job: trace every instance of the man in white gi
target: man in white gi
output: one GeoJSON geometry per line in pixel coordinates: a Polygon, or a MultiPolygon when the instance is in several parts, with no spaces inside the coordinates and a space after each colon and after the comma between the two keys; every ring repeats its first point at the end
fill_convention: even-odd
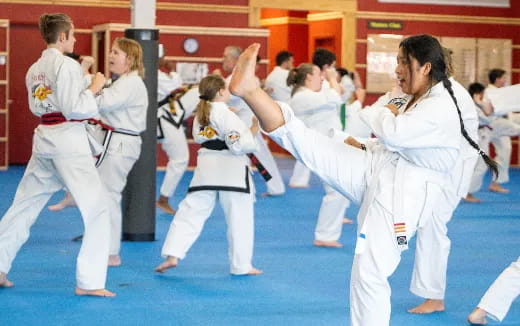
{"type": "MultiPolygon", "coordinates": [[[[512,148],[511,137],[501,135],[504,124],[506,125],[511,122],[507,117],[501,116],[503,117],[496,117],[492,122],[493,131],[491,141],[495,148],[496,156],[495,160],[496,160],[499,166],[499,174],[496,180],[494,180],[490,185],[488,190],[499,193],[509,193],[509,190],[503,187],[502,184],[509,182],[509,168],[511,157],[512,148]]],[[[506,84],[506,71],[501,69],[493,69],[488,73],[489,83],[484,94],[484,100],[487,100],[486,92],[490,89],[494,89],[504,87],[506,84]]]]}
{"type": "Polygon", "coordinates": [[[156,206],[168,214],[175,214],[175,210],[170,205],[168,200],[173,194],[188,165],[189,157],[189,152],[188,145],[183,124],[183,120],[186,116],[185,109],[179,105],[178,99],[182,94],[172,97],[171,93],[182,86],[182,80],[176,72],[172,71],[164,57],[164,48],[161,44],[159,48],[160,64],[158,75],[158,103],[164,102],[159,108],[157,112],[158,120],[158,138],[162,145],[164,151],[168,157],[168,162],[166,168],[166,172],[160,190],[160,195],[156,203],[156,206]]]}
{"type": "Polygon", "coordinates": [[[267,77],[265,81],[265,88],[267,92],[273,99],[273,100],[280,101],[287,103],[289,102],[291,95],[291,88],[287,84],[287,79],[289,72],[289,70],[293,68],[293,64],[294,60],[292,53],[287,51],[282,51],[277,54],[276,59],[276,65],[269,75],[267,77]]]}
{"type": "Polygon", "coordinates": [[[13,285],[6,277],[17,252],[28,239],[30,228],[35,222],[39,213],[53,193],[65,186],[73,195],[81,212],[85,228],[82,245],[77,259],[76,286],[75,294],[80,295],[111,297],[116,295],[105,288],[110,235],[110,221],[105,189],[95,168],[85,125],[78,120],[91,118],[99,114],[94,96],[104,85],[105,77],[97,72],[87,90],[80,65],[74,60],[63,55],[64,52],[73,52],[75,40],[73,23],[66,14],[43,14],[39,20],[39,29],[47,45],[38,61],[31,66],[26,76],[29,104],[31,112],[41,118],[41,124],[35,129],[33,141],[33,152],[23,177],[18,187],[13,203],[0,222],[0,287],[9,287],[13,285]]]}
{"type": "MultiPolygon", "coordinates": [[[[272,178],[267,183],[267,192],[261,196],[275,196],[285,194],[285,186],[278,168],[270,150],[266,142],[261,134],[259,132],[254,136],[258,144],[258,150],[254,154],[270,174],[272,178]]],[[[223,58],[223,67],[224,71],[231,74],[225,79],[227,84],[231,79],[233,70],[242,51],[241,47],[233,46],[228,46],[224,49],[223,58]]],[[[237,115],[248,125],[250,125],[252,120],[253,114],[251,110],[245,102],[241,98],[231,95],[228,105],[237,110],[237,115]]]]}

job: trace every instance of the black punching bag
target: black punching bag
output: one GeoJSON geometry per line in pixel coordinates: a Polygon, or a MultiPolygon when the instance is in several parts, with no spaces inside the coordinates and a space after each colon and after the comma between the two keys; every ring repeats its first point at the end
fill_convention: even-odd
{"type": "Polygon", "coordinates": [[[126,187],[123,192],[122,209],[123,216],[122,237],[124,241],[155,241],[155,215],[156,209],[155,205],[156,189],[156,148],[157,138],[156,134],[157,120],[158,47],[159,31],[155,29],[127,29],[124,36],[136,41],[142,46],[145,72],[145,77],[144,81],[148,92],[148,102],[146,130],[141,134],[142,140],[141,155],[128,175],[126,187]]]}

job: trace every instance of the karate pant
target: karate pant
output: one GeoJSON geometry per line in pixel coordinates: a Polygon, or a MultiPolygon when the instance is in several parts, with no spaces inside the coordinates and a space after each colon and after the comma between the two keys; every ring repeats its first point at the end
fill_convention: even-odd
{"type": "Polygon", "coordinates": [[[289,181],[289,185],[292,187],[308,187],[311,174],[310,170],[302,163],[298,161],[295,161],[295,165],[294,166],[292,175],[289,181]]]}
{"type": "MultiPolygon", "coordinates": [[[[121,205],[122,193],[126,184],[128,175],[131,169],[137,160],[137,158],[124,155],[120,153],[108,151],[104,159],[98,167],[98,173],[106,189],[107,194],[106,198],[103,199],[108,205],[110,216],[110,244],[109,255],[119,255],[121,243],[122,227],[122,209],[121,205]]],[[[122,137],[136,137],[134,136],[128,136],[122,135],[122,137]]]]}
{"type": "Polygon", "coordinates": [[[90,155],[74,156],[64,156],[49,158],[39,157],[33,154],[18,187],[12,204],[0,222],[0,272],[9,273],[13,261],[20,248],[28,239],[31,227],[35,222],[39,214],[53,193],[66,186],[74,197],[81,213],[84,225],[84,234],[77,260],[76,275],[77,287],[85,290],[104,289],[106,280],[109,245],[109,214],[106,202],[106,193],[94,165],[94,161],[90,155]]]}
{"type": "MultiPolygon", "coordinates": [[[[482,186],[484,176],[488,168],[482,157],[479,157],[476,164],[468,192],[471,194],[478,192],[482,186]]],[[[492,131],[488,128],[485,127],[478,130],[479,140],[479,145],[482,151],[489,155],[489,147],[492,131]]]]}
{"type": "Polygon", "coordinates": [[[248,273],[253,267],[252,262],[254,238],[254,190],[249,193],[244,193],[227,191],[206,190],[190,192],[182,201],[171,224],[161,252],[163,257],[172,256],[182,260],[200,234],[206,221],[211,214],[218,198],[225,214],[227,226],[228,253],[230,264],[230,273],[238,275],[248,273]]]}
{"type": "Polygon", "coordinates": [[[495,159],[498,164],[498,170],[499,174],[496,183],[507,183],[509,180],[509,169],[512,149],[511,136],[516,136],[520,134],[520,125],[514,122],[513,120],[504,118],[496,118],[491,124],[493,131],[491,141],[495,148],[496,155],[495,159]]]}
{"type": "Polygon", "coordinates": [[[328,185],[324,183],[323,184],[326,193],[322,199],[321,207],[320,208],[316,227],[315,228],[315,240],[326,241],[338,241],[341,235],[343,226],[343,219],[345,215],[345,212],[351,202],[345,197],[328,185]]]}
{"type": "Polygon", "coordinates": [[[255,137],[258,145],[258,150],[254,154],[267,170],[273,178],[267,182],[267,193],[271,195],[281,195],[285,193],[285,186],[282,178],[278,168],[270,150],[266,142],[261,133],[257,133],[255,137]]]}
{"type": "Polygon", "coordinates": [[[460,200],[455,193],[450,192],[434,210],[432,218],[420,225],[417,230],[416,247],[414,266],[410,288],[410,291],[416,295],[428,299],[443,300],[445,296],[447,265],[451,246],[451,242],[447,235],[447,224],[450,220],[460,200]]]}
{"type": "Polygon", "coordinates": [[[166,171],[163,182],[160,188],[160,195],[167,197],[171,197],[173,194],[188,165],[189,157],[189,151],[187,142],[183,127],[178,128],[167,122],[162,123],[163,132],[165,137],[162,142],[162,147],[169,159],[166,167],[166,171]]]}
{"type": "Polygon", "coordinates": [[[501,321],[505,318],[512,303],[520,294],[520,256],[517,261],[514,262],[503,271],[486,292],[478,305],[478,307],[485,310],[491,317],[501,321]]]}

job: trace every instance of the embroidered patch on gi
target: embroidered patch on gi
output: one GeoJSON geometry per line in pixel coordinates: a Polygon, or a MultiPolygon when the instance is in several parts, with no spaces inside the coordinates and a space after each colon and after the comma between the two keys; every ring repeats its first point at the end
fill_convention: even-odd
{"type": "Polygon", "coordinates": [[[405,223],[395,223],[394,226],[394,230],[396,234],[401,233],[406,233],[406,227],[405,223]]]}
{"type": "Polygon", "coordinates": [[[236,131],[230,131],[226,136],[226,143],[229,144],[233,144],[237,142],[240,138],[240,134],[236,131]]]}
{"type": "Polygon", "coordinates": [[[397,97],[399,98],[394,98],[390,100],[388,104],[392,104],[396,106],[398,108],[402,107],[407,101],[406,100],[406,99],[397,97]]]}
{"type": "Polygon", "coordinates": [[[199,136],[202,136],[207,138],[210,139],[214,137],[219,134],[214,129],[209,126],[201,127],[203,126],[201,126],[198,133],[199,136]]]}
{"type": "Polygon", "coordinates": [[[400,245],[407,245],[407,237],[405,236],[397,236],[397,244],[400,245]]]}

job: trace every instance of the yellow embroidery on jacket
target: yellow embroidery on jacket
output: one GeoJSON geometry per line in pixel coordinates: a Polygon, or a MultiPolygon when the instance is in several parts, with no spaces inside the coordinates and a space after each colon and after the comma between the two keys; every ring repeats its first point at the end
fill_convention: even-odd
{"type": "Polygon", "coordinates": [[[38,100],[42,101],[47,98],[48,95],[53,93],[51,89],[47,86],[43,85],[39,85],[35,90],[32,95],[33,97],[38,99],[38,100]]]}
{"type": "Polygon", "coordinates": [[[214,137],[219,134],[214,129],[209,126],[205,126],[203,130],[201,126],[201,129],[198,133],[199,136],[202,136],[207,138],[210,139],[214,137]]]}

